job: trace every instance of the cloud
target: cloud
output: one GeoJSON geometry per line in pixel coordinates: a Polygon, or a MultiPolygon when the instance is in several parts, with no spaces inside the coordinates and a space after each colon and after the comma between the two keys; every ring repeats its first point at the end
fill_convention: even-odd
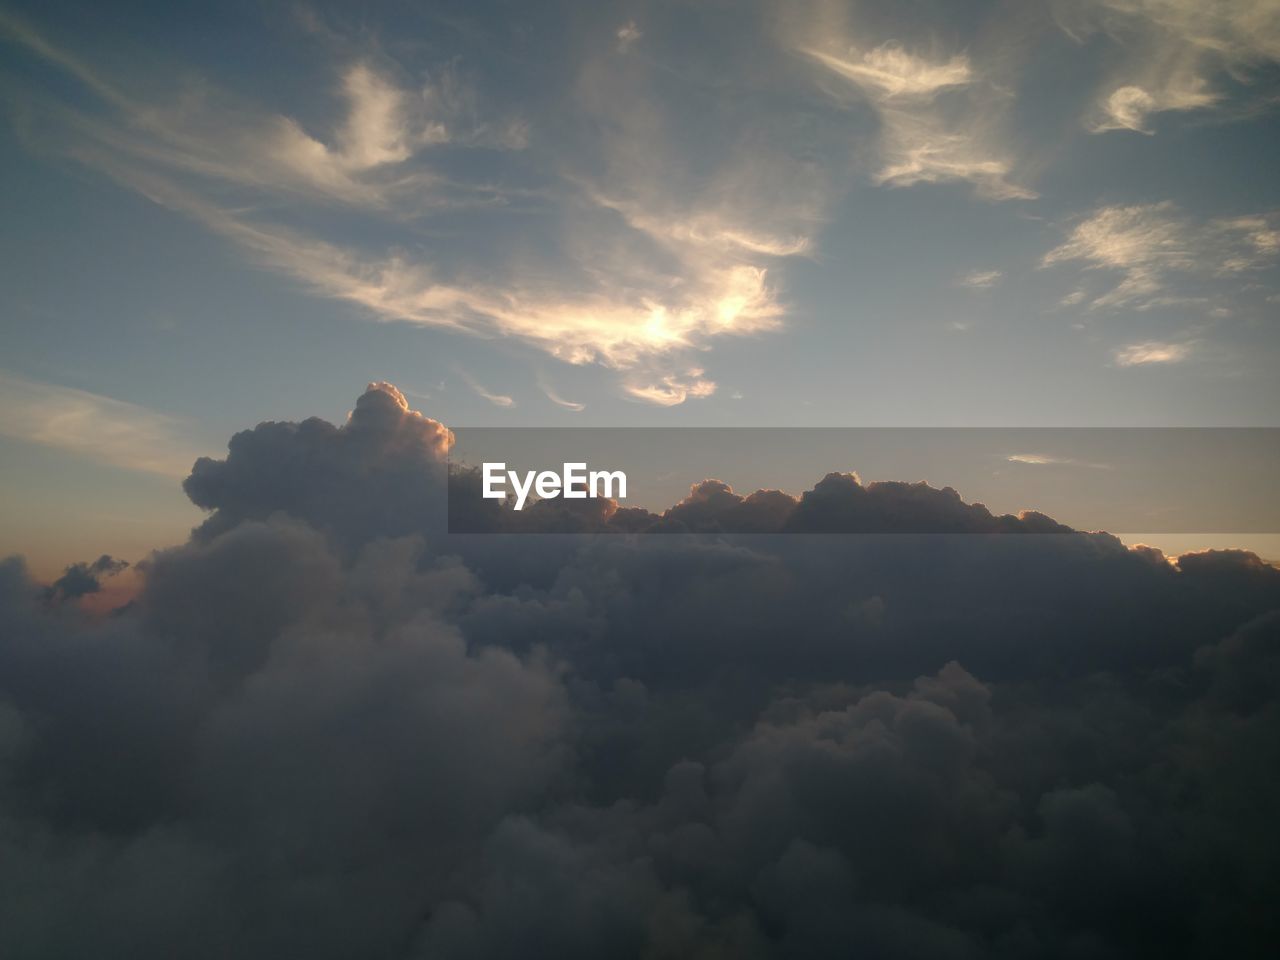
{"type": "MultiPolygon", "coordinates": [[[[1115,287],[1090,301],[1090,308],[1129,306],[1144,309],[1170,302],[1162,294],[1178,274],[1211,279],[1227,279],[1272,265],[1280,253],[1280,235],[1271,216],[1222,217],[1197,222],[1178,209],[1171,201],[1154,204],[1097,208],[1074,227],[1067,239],[1043,257],[1042,267],[1070,261],[1084,261],[1088,268],[1120,271],[1123,277],[1115,287]]],[[[1080,302],[1086,295],[1072,296],[1071,302],[1080,302]]]]}
{"type": "Polygon", "coordinates": [[[83,562],[75,563],[67,566],[62,576],[55,580],[46,591],[46,600],[51,603],[74,599],[97,593],[101,590],[101,580],[106,577],[112,577],[129,567],[129,563],[104,554],[91,563],[83,562]]]}
{"type": "MultiPolygon", "coordinates": [[[[674,372],[717,339],[779,329],[785,312],[776,277],[778,260],[808,253],[829,192],[826,174],[786,151],[754,121],[743,133],[758,142],[719,143],[713,179],[674,186],[675,172],[704,166],[653,129],[681,107],[654,100],[636,76],[619,77],[616,58],[588,55],[581,69],[572,121],[538,152],[529,150],[530,121],[496,110],[455,63],[435,68],[418,84],[383,52],[348,40],[329,97],[302,119],[232,97],[209,82],[123,83],[57,46],[24,24],[9,31],[27,51],[69,72],[93,94],[87,103],[49,87],[14,107],[41,110],[40,146],[62,152],[205,226],[241,247],[254,264],[296,279],[310,294],[356,305],[367,317],[487,336],[511,337],[568,363],[674,372]],[[460,246],[447,240],[465,212],[475,245],[460,246]],[[666,151],[661,178],[640,156],[666,151]],[[500,177],[491,173],[493,151],[509,154],[500,177]],[[490,155],[483,163],[462,163],[470,150],[490,155]],[[546,217],[553,215],[563,226],[549,234],[546,217]]],[[[630,57],[632,72],[655,69],[630,57]]],[[[637,39],[624,27],[621,44],[637,39]]]]}
{"type": "Polygon", "coordinates": [[[1089,462],[1037,453],[1017,453],[1006,456],[1006,462],[1030,466],[1082,466],[1094,469],[1111,469],[1111,465],[1104,463],[1089,462]]]}
{"type": "MultiPolygon", "coordinates": [[[[952,494],[912,484],[866,485],[834,473],[805,495],[806,530],[831,530],[851,508],[876,516],[899,536],[472,537],[443,533],[447,427],[410,409],[394,386],[372,383],[344,422],[267,422],[233,436],[224,458],[197,462],[186,490],[210,515],[189,541],[147,559],[136,599],[105,618],[47,598],[16,557],[0,564],[0,889],[22,892],[1,899],[0,952],[117,957],[345,957],[844,956],[853,948],[879,956],[1259,954],[1271,946],[1270,889],[1256,869],[1280,853],[1271,813],[1280,795],[1275,765],[1280,573],[1250,554],[1222,550],[1168,560],[1104,534],[951,537],[901,534],[936,516],[991,522],[952,494]]],[[[769,528],[796,500],[771,490],[744,497],[709,481],[675,507],[692,527],[734,514],[769,528]]]]}
{"type": "Polygon", "coordinates": [[[1040,454],[1011,454],[1005,459],[1009,462],[1030,465],[1051,465],[1065,463],[1070,463],[1071,461],[1040,454]]]}
{"type": "MultiPolygon", "coordinates": [[[[308,131],[297,119],[233,98],[210,84],[179,80],[170,99],[134,93],[17,19],[5,14],[0,23],[21,46],[76,78],[98,99],[101,111],[89,114],[57,98],[40,104],[64,123],[75,148],[88,143],[121,159],[192,177],[203,191],[215,182],[269,194],[285,193],[383,211],[423,211],[439,204],[458,202],[444,197],[442,177],[420,163],[425,150],[445,143],[519,150],[523,145],[519,122],[511,121],[504,127],[475,121],[475,96],[447,66],[416,91],[396,84],[372,62],[358,58],[339,70],[333,95],[345,108],[325,136],[308,131]]],[[[454,181],[447,188],[456,194],[463,185],[454,181]]]]}
{"type": "Polygon", "coordinates": [[[586,409],[586,405],[582,403],[567,400],[559,396],[555,390],[545,383],[540,382],[539,386],[547,398],[557,405],[575,412],[580,412],[586,409]]]}
{"type": "Polygon", "coordinates": [[[1153,341],[1147,341],[1118,348],[1113,355],[1117,365],[1124,367],[1154,364],[1168,364],[1179,363],[1185,360],[1191,355],[1192,345],[1188,343],[1173,343],[1153,341]]]}
{"type": "Polygon", "coordinates": [[[184,476],[199,452],[190,442],[190,427],[181,420],[137,405],[77,389],[35,381],[0,371],[0,433],[8,437],[74,453],[115,467],[176,478],[184,476]]]}
{"type": "Polygon", "coordinates": [[[938,92],[948,88],[967,85],[973,81],[973,74],[967,57],[956,56],[945,62],[932,63],[906,52],[902,47],[892,44],[886,44],[862,53],[860,58],[843,59],[815,50],[803,51],[832,71],[866,89],[874,91],[886,98],[915,98],[930,99],[938,92]]]}
{"type": "MultiPolygon", "coordinates": [[[[854,86],[875,110],[880,123],[879,146],[882,164],[874,179],[879,183],[894,186],[953,181],[969,181],[985,196],[998,200],[1035,197],[1035,193],[1011,181],[1012,164],[995,150],[985,103],[952,99],[943,108],[936,101],[951,89],[972,94],[978,79],[966,56],[934,61],[908,51],[896,43],[886,43],[860,53],[851,47],[849,55],[837,55],[815,46],[800,46],[800,51],[834,75],[854,86]]],[[[823,45],[835,46],[829,39],[823,45]]]]}
{"type": "Polygon", "coordinates": [[[972,289],[987,289],[995,286],[1004,278],[1001,270],[979,270],[960,275],[957,281],[960,285],[972,289]]]}
{"type": "Polygon", "coordinates": [[[616,30],[617,47],[618,51],[622,53],[626,53],[634,43],[643,37],[643,33],[639,29],[634,20],[629,20],[616,30]]]}
{"type": "Polygon", "coordinates": [[[703,370],[695,368],[682,375],[665,375],[655,382],[634,381],[624,384],[624,392],[632,398],[659,406],[673,406],[681,404],[690,398],[705,398],[714,394],[717,388],[717,384],[703,376],[703,370]]]}
{"type": "Polygon", "coordinates": [[[509,396],[495,393],[488,390],[465,371],[455,368],[457,374],[475,394],[495,406],[503,408],[509,408],[516,405],[514,399],[509,396]]]}
{"type": "Polygon", "coordinates": [[[1148,117],[1154,113],[1172,110],[1187,110],[1211,106],[1217,98],[1203,90],[1203,83],[1198,81],[1193,89],[1181,89],[1171,86],[1159,91],[1156,96],[1137,86],[1122,86],[1113,91],[1106,99],[1103,105],[1106,119],[1095,124],[1093,132],[1104,132],[1108,130],[1123,129],[1149,134],[1155,132],[1147,126],[1148,117]]]}
{"type": "Polygon", "coordinates": [[[1128,130],[1152,134],[1154,117],[1161,113],[1209,109],[1226,105],[1233,95],[1248,94],[1248,86],[1267,66],[1280,60],[1280,13],[1270,0],[1249,0],[1216,6],[1185,0],[1103,0],[1072,12],[1083,21],[1076,27],[1080,32],[1102,30],[1125,52],[1100,95],[1093,116],[1086,121],[1093,132],[1128,130]]]}

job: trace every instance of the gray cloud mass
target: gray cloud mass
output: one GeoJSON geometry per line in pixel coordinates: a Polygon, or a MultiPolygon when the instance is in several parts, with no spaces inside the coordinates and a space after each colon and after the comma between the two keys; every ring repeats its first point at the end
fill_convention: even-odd
{"type": "MultiPolygon", "coordinates": [[[[1246,552],[1208,552],[1171,559],[1102,534],[949,536],[913,535],[448,536],[444,531],[447,428],[412,411],[393,386],[372,384],[345,423],[265,423],[234,436],[225,459],[197,461],[184,489],[209,515],[186,543],[143,560],[141,593],[105,617],[48,597],[17,557],[0,562],[0,955],[7,957],[875,957],[1264,957],[1277,937],[1280,781],[1280,572],[1246,552]]],[[[690,529],[729,510],[752,514],[763,531],[804,509],[815,532],[874,489],[832,474],[796,503],[705,484],[674,511],[690,529]]],[[[875,494],[885,529],[911,530],[929,510],[981,516],[948,491],[885,483],[875,494]]],[[[81,572],[110,573],[108,557],[81,572]]]]}

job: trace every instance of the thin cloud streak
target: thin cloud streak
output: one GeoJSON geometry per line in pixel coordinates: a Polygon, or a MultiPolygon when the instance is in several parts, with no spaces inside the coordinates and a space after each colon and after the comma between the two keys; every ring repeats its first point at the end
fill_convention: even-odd
{"type": "Polygon", "coordinates": [[[986,271],[975,271],[962,275],[957,282],[964,287],[977,290],[990,288],[999,284],[1003,278],[1003,273],[999,270],[988,270],[986,271]]]}
{"type": "Polygon", "coordinates": [[[1005,457],[1006,462],[1028,466],[1080,466],[1095,469],[1112,469],[1109,464],[1082,461],[1075,459],[1036,453],[1015,453],[1005,457]]]}
{"type": "Polygon", "coordinates": [[[455,367],[455,372],[475,394],[495,406],[502,408],[511,408],[517,405],[515,401],[511,396],[491,392],[465,371],[455,367]]]}
{"type": "Polygon", "coordinates": [[[1115,351],[1114,358],[1117,365],[1123,367],[1139,366],[1157,364],[1176,364],[1185,360],[1191,355],[1192,345],[1187,343],[1169,343],[1154,341],[1149,341],[1125,346],[1115,351]]]}
{"type": "Polygon", "coordinates": [[[545,396],[555,404],[566,409],[576,412],[583,412],[586,408],[586,404],[567,400],[559,396],[554,389],[545,383],[540,381],[539,386],[545,396]]]}
{"type": "Polygon", "coordinates": [[[0,371],[0,435],[65,451],[120,468],[172,478],[185,477],[200,453],[188,443],[189,430],[180,420],[137,405],[74,388],[40,382],[0,371]]]}

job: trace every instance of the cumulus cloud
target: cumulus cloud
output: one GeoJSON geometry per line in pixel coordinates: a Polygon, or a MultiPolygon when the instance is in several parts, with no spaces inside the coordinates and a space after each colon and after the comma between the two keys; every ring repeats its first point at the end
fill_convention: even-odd
{"type": "Polygon", "coordinates": [[[1104,534],[945,537],[901,534],[938,515],[989,525],[996,519],[946,491],[831,475],[800,500],[770,490],[742,497],[722,482],[701,483],[667,518],[704,530],[734,514],[765,532],[803,509],[807,531],[831,530],[860,512],[899,536],[467,537],[442,532],[448,428],[411,410],[394,386],[371,384],[343,424],[268,422],[234,436],[224,458],[198,461],[185,488],[210,516],[186,544],[150,556],[135,600],[106,618],[48,598],[16,557],[0,564],[0,947],[7,956],[205,957],[844,956],[853,948],[882,957],[1259,955],[1272,941],[1270,873],[1280,845],[1270,812],[1280,797],[1275,765],[1280,573],[1250,554],[1218,551],[1168,560],[1104,534]]]}
{"type": "Polygon", "coordinates": [[[115,575],[126,569],[129,565],[127,561],[115,559],[109,555],[104,554],[91,563],[79,562],[67,566],[62,576],[53,582],[46,592],[46,600],[50,602],[58,602],[77,599],[101,591],[101,579],[115,575]]]}

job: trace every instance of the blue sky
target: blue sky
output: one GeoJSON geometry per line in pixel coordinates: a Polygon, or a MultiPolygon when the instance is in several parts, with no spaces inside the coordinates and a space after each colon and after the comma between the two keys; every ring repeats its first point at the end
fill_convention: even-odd
{"type": "Polygon", "coordinates": [[[1073,3],[495,3],[344,5],[5,4],[0,10],[0,244],[0,544],[51,565],[105,550],[130,556],[185,531],[196,517],[176,485],[193,456],[221,451],[230,433],[264,419],[342,418],[367,380],[392,380],[423,412],[454,425],[1277,425],[1280,298],[1280,181],[1275,175],[1280,6],[1270,1],[1104,0],[1073,3]]]}

